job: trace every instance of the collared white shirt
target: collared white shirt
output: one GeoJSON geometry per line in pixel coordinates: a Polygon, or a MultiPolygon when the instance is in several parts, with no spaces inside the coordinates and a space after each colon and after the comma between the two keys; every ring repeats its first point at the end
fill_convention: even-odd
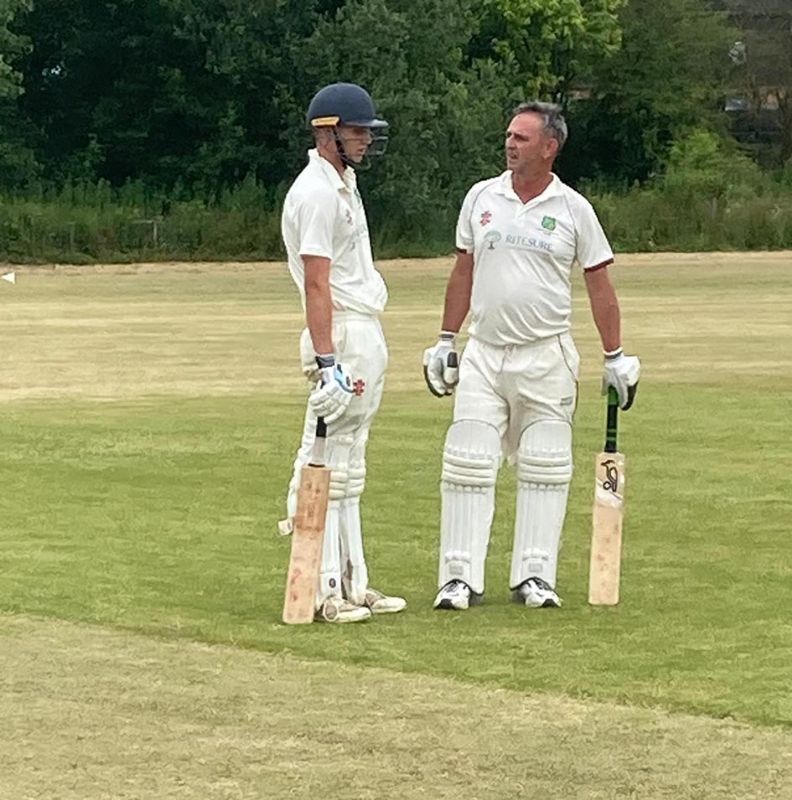
{"type": "Polygon", "coordinates": [[[456,232],[456,247],[474,254],[474,270],[469,334],[492,345],[517,345],[568,332],[571,322],[571,277],[574,263],[585,269],[603,266],[613,260],[612,250],[591,204],[581,195],[566,185],[555,175],[543,193],[524,204],[513,190],[511,170],[497,177],[477,183],[469,191],[462,205],[456,232]]]}
{"type": "Polygon", "coordinates": [[[288,266],[305,306],[304,265],[301,256],[319,256],[331,259],[329,282],[334,309],[375,315],[384,309],[387,299],[387,291],[383,278],[374,266],[364,205],[357,189],[354,169],[347,167],[342,178],[332,164],[320,156],[316,149],[310,149],[308,163],[289,189],[285,199],[281,221],[281,230],[288,257],[288,266]]]}

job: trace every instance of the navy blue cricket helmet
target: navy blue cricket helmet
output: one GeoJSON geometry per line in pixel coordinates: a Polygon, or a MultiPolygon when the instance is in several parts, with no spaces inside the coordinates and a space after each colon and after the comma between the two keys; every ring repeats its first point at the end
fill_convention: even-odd
{"type": "Polygon", "coordinates": [[[373,129],[388,128],[388,122],[378,118],[372,98],[367,91],[357,84],[340,82],[323,87],[315,94],[309,105],[307,113],[307,121],[310,127],[318,127],[342,125],[358,126],[373,129]]]}

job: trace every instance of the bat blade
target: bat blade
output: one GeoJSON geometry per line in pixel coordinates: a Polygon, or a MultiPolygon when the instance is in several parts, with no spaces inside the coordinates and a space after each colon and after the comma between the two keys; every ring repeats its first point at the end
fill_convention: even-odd
{"type": "Polygon", "coordinates": [[[594,500],[588,602],[593,605],[616,605],[619,601],[624,506],[625,456],[618,452],[603,452],[597,458],[595,464],[595,496],[594,500]]]}
{"type": "Polygon", "coordinates": [[[282,619],[285,624],[307,624],[313,622],[321,562],[329,492],[330,470],[326,467],[309,464],[302,468],[291,547],[282,619]]]}

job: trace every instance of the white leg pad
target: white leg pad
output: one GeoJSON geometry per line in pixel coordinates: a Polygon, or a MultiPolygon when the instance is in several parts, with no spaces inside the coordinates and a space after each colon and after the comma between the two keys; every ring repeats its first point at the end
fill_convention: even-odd
{"type": "Polygon", "coordinates": [[[328,508],[326,520],[320,578],[317,596],[317,609],[329,595],[342,596],[342,549],[341,545],[342,527],[342,517],[341,504],[347,490],[349,463],[353,437],[345,434],[327,437],[326,450],[326,462],[331,471],[328,508]]]}
{"type": "Polygon", "coordinates": [[[475,420],[461,420],[451,424],[445,442],[441,483],[441,547],[438,584],[440,588],[453,579],[465,581],[475,593],[484,593],[484,569],[494,511],[496,478],[500,462],[501,445],[499,433],[494,426],[475,420]]]}
{"type": "Polygon", "coordinates": [[[316,419],[309,407],[306,412],[300,446],[294,461],[291,479],[289,483],[286,504],[287,515],[285,520],[279,523],[280,532],[286,534],[292,532],[294,518],[296,514],[297,498],[300,482],[302,468],[309,460],[315,437],[316,419]]]}
{"type": "Polygon", "coordinates": [[[363,547],[359,497],[351,497],[340,501],[339,513],[341,537],[340,536],[342,572],[342,583],[345,595],[350,602],[356,605],[363,605],[368,584],[368,576],[363,547]]]}
{"type": "Polygon", "coordinates": [[[341,575],[340,519],[340,500],[330,500],[328,504],[323,545],[322,559],[319,584],[316,601],[317,610],[328,596],[341,596],[342,592],[341,575]]]}
{"type": "Polygon", "coordinates": [[[514,540],[510,579],[510,587],[515,588],[529,577],[541,577],[553,588],[556,582],[558,554],[566,511],[569,487],[572,475],[571,427],[569,423],[557,420],[542,420],[532,424],[523,432],[518,449],[517,474],[518,479],[514,540]]]}

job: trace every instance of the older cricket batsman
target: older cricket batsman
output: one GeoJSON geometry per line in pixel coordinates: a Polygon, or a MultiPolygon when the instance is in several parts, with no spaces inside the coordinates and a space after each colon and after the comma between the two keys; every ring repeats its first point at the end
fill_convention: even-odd
{"type": "Polygon", "coordinates": [[[453,419],[445,440],[441,484],[441,522],[439,575],[435,609],[463,610],[480,601],[484,592],[484,570],[494,510],[496,479],[502,456],[517,466],[517,499],[509,586],[514,600],[531,608],[561,606],[556,587],[558,554],[572,472],[572,424],[576,405],[579,356],[570,333],[572,267],[582,268],[593,317],[604,351],[603,389],[616,388],[623,411],[632,405],[640,374],[639,358],[623,354],[619,304],[607,270],[614,255],[591,204],[552,173],[553,164],[567,137],[567,126],[558,105],[530,101],[515,108],[505,137],[506,172],[475,184],[464,199],[456,230],[456,260],[448,282],[440,339],[423,353],[424,374],[430,391],[441,397],[456,392],[453,419]],[[470,311],[469,339],[460,364],[455,348],[455,338],[470,311]]]}

